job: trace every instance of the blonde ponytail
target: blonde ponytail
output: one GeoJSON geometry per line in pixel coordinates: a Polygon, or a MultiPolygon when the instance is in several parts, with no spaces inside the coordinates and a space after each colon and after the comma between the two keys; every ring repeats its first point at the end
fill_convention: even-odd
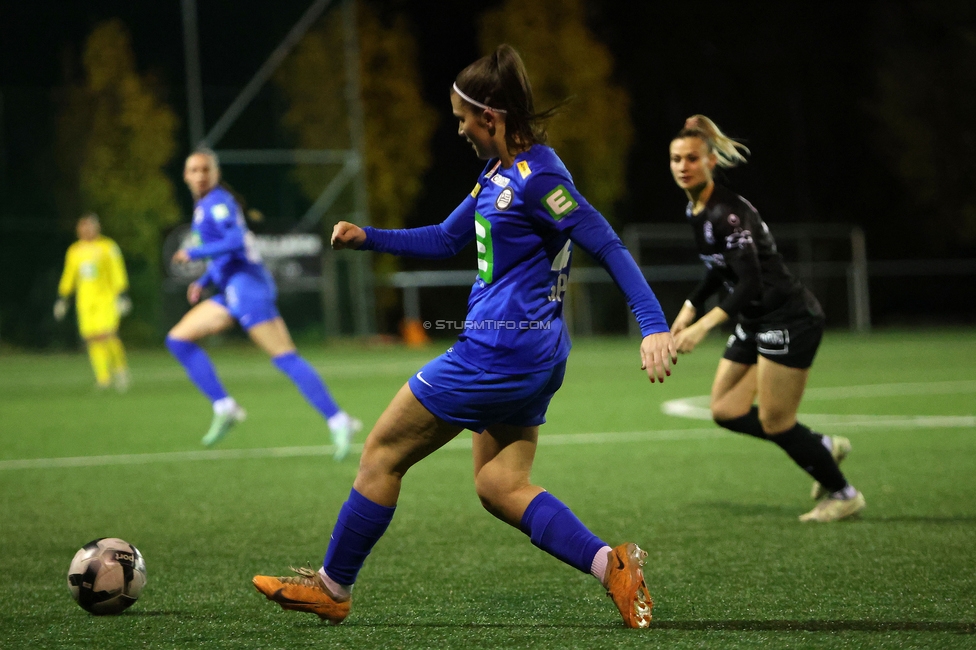
{"type": "Polygon", "coordinates": [[[724,134],[714,122],[706,116],[698,114],[689,117],[681,131],[677,134],[676,138],[697,137],[703,140],[706,144],[710,153],[715,153],[718,159],[717,166],[724,168],[731,168],[747,162],[745,155],[750,153],[748,147],[724,134]]]}

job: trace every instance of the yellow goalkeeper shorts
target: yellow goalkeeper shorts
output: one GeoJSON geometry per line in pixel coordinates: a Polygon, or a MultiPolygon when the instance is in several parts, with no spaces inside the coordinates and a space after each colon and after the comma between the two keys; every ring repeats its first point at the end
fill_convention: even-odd
{"type": "Polygon", "coordinates": [[[76,305],[77,309],[79,329],[82,338],[89,339],[117,332],[120,319],[114,298],[109,300],[100,300],[76,305]]]}

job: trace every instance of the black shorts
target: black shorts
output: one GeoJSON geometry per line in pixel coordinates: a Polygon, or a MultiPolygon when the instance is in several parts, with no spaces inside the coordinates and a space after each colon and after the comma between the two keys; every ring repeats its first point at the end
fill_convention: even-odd
{"type": "Polygon", "coordinates": [[[751,365],[756,364],[759,355],[779,364],[798,369],[805,369],[811,366],[824,333],[825,323],[823,318],[809,317],[782,324],[736,324],[734,333],[729,337],[723,358],[735,362],[751,365]]]}

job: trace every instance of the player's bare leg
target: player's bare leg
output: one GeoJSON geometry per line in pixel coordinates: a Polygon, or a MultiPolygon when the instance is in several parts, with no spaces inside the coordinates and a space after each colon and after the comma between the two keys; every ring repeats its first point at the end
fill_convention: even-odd
{"type": "Polygon", "coordinates": [[[653,604],[641,571],[646,553],[633,543],[624,544],[612,549],[589,531],[568,508],[541,488],[531,483],[530,475],[538,440],[538,426],[522,427],[507,425],[493,425],[483,434],[473,434],[473,452],[476,490],[484,508],[496,517],[528,534],[533,544],[562,561],[597,578],[617,607],[627,627],[641,628],[649,626],[653,604]]]}
{"type": "Polygon", "coordinates": [[[322,379],[311,365],[298,354],[286,324],[280,316],[257,324],[249,328],[247,332],[252,341],[268,354],[275,366],[291,380],[307,400],[327,421],[333,447],[333,458],[338,461],[343,460],[349,453],[352,438],[362,427],[362,422],[350,416],[338,406],[322,379]]]}
{"type": "Polygon", "coordinates": [[[349,613],[352,584],[360,566],[388,525],[398,498],[403,477],[410,467],[455,437],[462,429],[436,418],[415,398],[408,385],[404,385],[381,416],[367,438],[352,493],[340,513],[323,568],[316,572],[310,569],[297,569],[298,575],[285,577],[255,576],[252,582],[259,591],[284,609],[312,613],[335,624],[342,622],[349,613]],[[325,570],[333,561],[345,572],[351,564],[355,570],[345,578],[336,572],[335,577],[325,570]],[[344,534],[358,525],[366,528],[372,542],[363,545],[360,541],[365,531],[361,528],[348,537],[344,534]]]}
{"type": "Polygon", "coordinates": [[[812,510],[800,516],[800,521],[830,522],[854,516],[861,512],[866,504],[863,495],[848,483],[838,468],[837,459],[826,447],[822,436],[813,433],[797,421],[797,413],[808,379],[809,369],[790,368],[760,356],[757,379],[760,421],[769,438],[784,449],[798,465],[814,476],[817,483],[823,483],[829,495],[812,510]]]}
{"type": "Polygon", "coordinates": [[[208,300],[193,306],[170,331],[167,337],[167,346],[184,367],[192,381],[211,400],[214,415],[210,427],[202,440],[204,445],[210,446],[222,439],[234,425],[246,419],[246,413],[224,389],[208,356],[196,343],[201,338],[224,331],[234,325],[235,321],[226,307],[212,300],[208,300]]]}

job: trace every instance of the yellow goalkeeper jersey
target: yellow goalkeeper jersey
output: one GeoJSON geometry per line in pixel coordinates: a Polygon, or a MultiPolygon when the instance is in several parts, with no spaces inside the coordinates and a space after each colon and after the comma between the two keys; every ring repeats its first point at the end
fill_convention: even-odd
{"type": "Polygon", "coordinates": [[[78,240],[69,247],[66,256],[64,269],[58,289],[59,296],[66,298],[76,292],[76,304],[81,307],[103,302],[114,302],[115,297],[128,289],[128,281],[123,259],[118,245],[111,238],[100,236],[93,241],[78,240]]]}

